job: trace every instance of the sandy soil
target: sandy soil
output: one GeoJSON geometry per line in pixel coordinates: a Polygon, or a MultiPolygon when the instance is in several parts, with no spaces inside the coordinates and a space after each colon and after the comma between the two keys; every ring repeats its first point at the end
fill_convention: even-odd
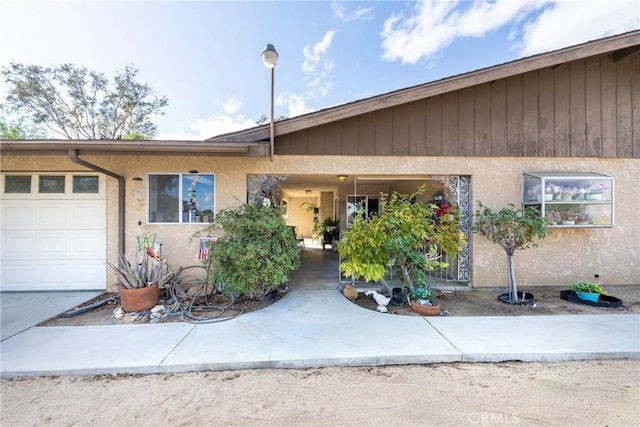
{"type": "MultiPolygon", "coordinates": [[[[525,292],[534,294],[535,306],[505,304],[496,298],[505,290],[486,290],[447,292],[438,299],[441,306],[441,313],[453,316],[493,316],[546,315],[567,314],[640,313],[640,285],[631,286],[610,286],[606,287],[610,296],[623,300],[623,306],[619,308],[603,308],[569,302],[560,298],[560,292],[567,287],[549,287],[527,288],[525,292]]],[[[42,323],[41,326],[84,326],[141,323],[149,322],[149,317],[115,319],[113,311],[120,306],[116,301],[104,306],[70,318],[58,317],[42,323]]],[[[245,313],[264,308],[278,300],[268,299],[264,301],[243,300],[235,302],[233,306],[240,309],[245,313]]],[[[375,310],[377,305],[372,297],[360,293],[355,303],[364,309],[375,310]]],[[[390,304],[388,308],[390,314],[416,316],[409,306],[396,306],[390,304]]],[[[228,309],[220,315],[218,311],[201,312],[202,317],[217,316],[225,317],[239,314],[238,310],[228,309]]],[[[227,306],[231,302],[223,295],[215,295],[210,304],[222,306],[227,306]]],[[[170,322],[181,321],[179,317],[168,317],[160,317],[159,322],[170,322]]],[[[97,299],[106,298],[108,294],[97,299]]]]}
{"type": "Polygon", "coordinates": [[[0,380],[0,425],[7,426],[205,426],[265,426],[314,426],[337,425],[345,426],[484,425],[637,426],[640,419],[640,374],[636,360],[549,363],[451,364],[293,370],[248,370],[138,376],[50,377],[0,380]]]}

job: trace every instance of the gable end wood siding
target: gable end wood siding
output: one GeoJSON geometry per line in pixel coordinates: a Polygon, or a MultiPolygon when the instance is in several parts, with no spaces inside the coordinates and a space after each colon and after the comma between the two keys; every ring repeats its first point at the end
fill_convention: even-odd
{"type": "Polygon", "coordinates": [[[442,94],[276,137],[275,153],[279,155],[476,156],[515,157],[601,157],[640,158],[640,57],[637,53],[614,63],[613,54],[606,54],[521,74],[442,94]]]}

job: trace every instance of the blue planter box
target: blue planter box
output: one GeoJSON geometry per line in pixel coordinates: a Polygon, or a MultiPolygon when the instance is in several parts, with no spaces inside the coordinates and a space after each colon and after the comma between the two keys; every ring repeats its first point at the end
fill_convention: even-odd
{"type": "Polygon", "coordinates": [[[599,298],[600,294],[598,293],[592,293],[576,292],[577,295],[580,299],[593,302],[597,302],[599,298]]]}
{"type": "Polygon", "coordinates": [[[561,299],[565,300],[569,302],[593,306],[607,308],[618,308],[623,307],[623,303],[620,299],[606,295],[599,295],[599,298],[596,302],[585,300],[580,299],[574,291],[570,290],[563,290],[560,294],[561,299]]]}

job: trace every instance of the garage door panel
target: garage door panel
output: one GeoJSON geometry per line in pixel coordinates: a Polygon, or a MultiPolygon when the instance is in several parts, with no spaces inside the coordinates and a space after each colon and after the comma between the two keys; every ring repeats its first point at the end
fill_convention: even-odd
{"type": "Polygon", "coordinates": [[[45,261],[35,264],[29,261],[9,261],[3,262],[2,273],[3,291],[18,291],[57,290],[104,290],[106,286],[106,268],[104,260],[93,260],[71,261],[67,260],[55,261],[45,261]]]}
{"type": "Polygon", "coordinates": [[[69,281],[75,288],[88,289],[95,289],[95,283],[101,283],[100,288],[104,289],[106,286],[105,282],[106,268],[104,261],[96,260],[87,260],[85,261],[81,261],[74,263],[74,267],[69,269],[70,274],[69,281]]]}
{"type": "Polygon", "coordinates": [[[2,269],[0,274],[3,285],[2,290],[32,290],[32,283],[34,283],[36,270],[30,262],[11,261],[13,262],[2,262],[2,269]]]}
{"type": "Polygon", "coordinates": [[[105,234],[98,231],[89,230],[87,231],[80,231],[69,234],[69,245],[68,252],[71,257],[75,259],[92,259],[99,258],[106,259],[106,238],[105,234]]]}
{"type": "Polygon", "coordinates": [[[100,230],[86,230],[60,231],[47,230],[43,231],[27,230],[19,232],[4,232],[2,238],[2,252],[0,256],[2,260],[23,260],[32,259],[35,263],[39,260],[84,259],[106,258],[106,237],[104,232],[100,230]]]}
{"type": "Polygon", "coordinates": [[[1,247],[0,260],[12,259],[16,260],[19,259],[29,259],[33,258],[36,246],[33,237],[24,232],[8,231],[3,231],[1,239],[2,242],[1,247]]]}
{"type": "Polygon", "coordinates": [[[37,266],[39,275],[37,281],[44,287],[49,289],[53,288],[60,289],[67,281],[67,276],[68,262],[60,261],[43,261],[37,266]]]}
{"type": "Polygon", "coordinates": [[[14,201],[3,201],[2,204],[1,226],[2,230],[22,228],[27,228],[31,227],[34,221],[33,214],[33,208],[26,203],[22,203],[14,201]]]}
{"type": "Polygon", "coordinates": [[[48,229],[55,228],[53,229],[68,228],[69,222],[68,223],[67,209],[61,202],[57,202],[53,205],[50,203],[37,207],[37,217],[39,220],[37,227],[43,229],[48,229]]]}
{"type": "Polygon", "coordinates": [[[69,218],[71,218],[71,225],[75,227],[87,229],[88,228],[102,228],[106,222],[106,204],[99,202],[93,202],[89,204],[77,205],[70,207],[70,211],[69,218]]]}
{"type": "Polygon", "coordinates": [[[54,229],[58,230],[65,229],[106,229],[106,200],[48,200],[27,202],[22,200],[2,200],[2,207],[1,230],[39,230],[54,229]]]}

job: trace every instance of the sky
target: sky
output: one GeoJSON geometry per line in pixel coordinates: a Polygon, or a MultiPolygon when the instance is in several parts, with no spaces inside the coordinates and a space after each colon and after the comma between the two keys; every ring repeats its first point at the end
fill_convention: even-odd
{"type": "MultiPolygon", "coordinates": [[[[44,66],[54,66],[70,63],[103,73],[110,78],[129,64],[138,69],[137,81],[150,85],[158,96],[165,96],[170,101],[164,115],[153,117],[159,131],[155,139],[200,140],[224,133],[253,127],[261,115],[270,116],[271,71],[262,64],[261,53],[267,43],[273,44],[280,56],[274,72],[275,116],[292,117],[577,44],[640,28],[640,1],[596,0],[556,1],[545,0],[391,1],[53,1],[4,0],[0,3],[0,68],[11,62],[44,66]]],[[[0,98],[6,93],[6,84],[0,79],[0,98]]]]}

